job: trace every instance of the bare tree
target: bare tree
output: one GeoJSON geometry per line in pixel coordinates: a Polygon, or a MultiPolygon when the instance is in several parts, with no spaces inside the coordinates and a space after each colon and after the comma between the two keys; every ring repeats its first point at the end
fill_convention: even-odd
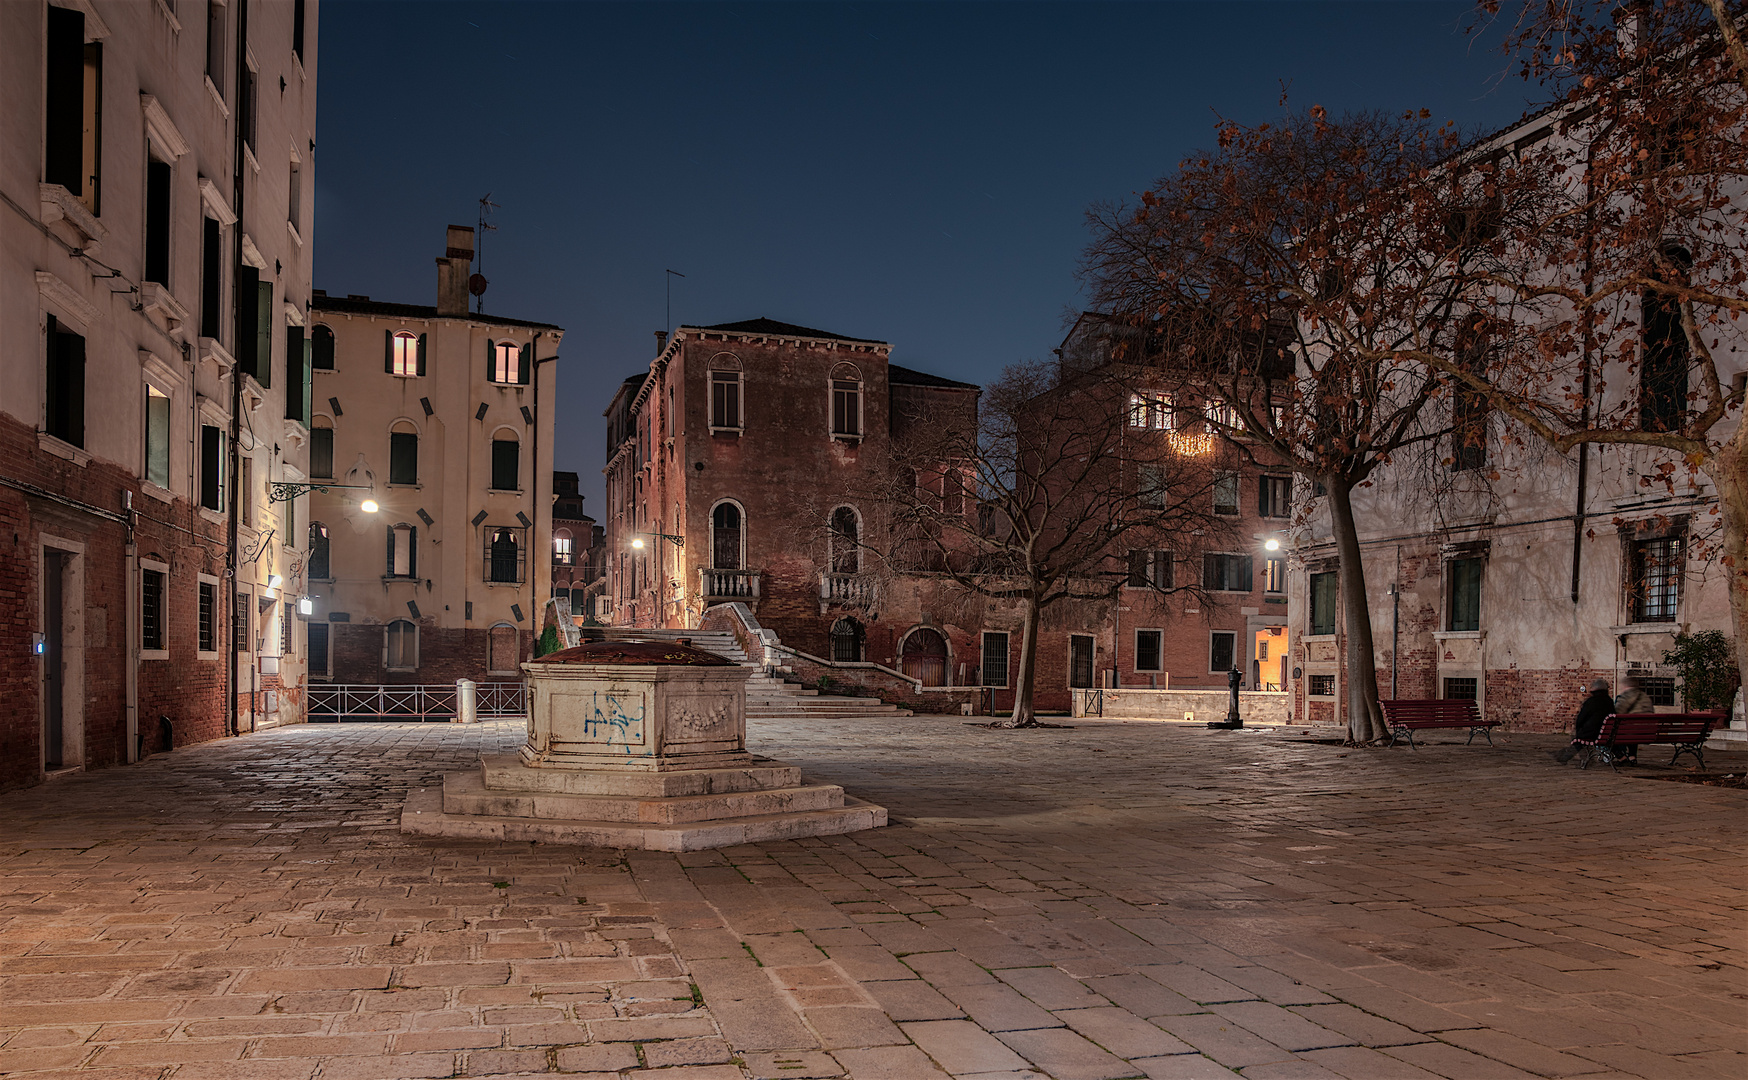
{"type": "MultiPolygon", "coordinates": [[[[1715,487],[1739,674],[1748,679],[1748,425],[1741,424],[1740,317],[1748,311],[1748,53],[1742,41],[1743,6],[1719,0],[1662,0],[1656,4],[1543,0],[1524,5],[1506,34],[1506,49],[1549,94],[1546,124],[1510,145],[1479,146],[1470,157],[1492,157],[1502,172],[1534,179],[1543,193],[1540,213],[1504,223],[1496,243],[1487,320],[1500,342],[1486,364],[1461,367],[1433,352],[1425,357],[1561,453],[1578,450],[1581,471],[1589,443],[1641,447],[1668,452],[1640,482],[1668,486],[1703,475],[1715,487]]],[[[1484,16],[1497,17],[1498,4],[1480,4],[1484,16]]]]}
{"type": "Polygon", "coordinates": [[[1193,156],[1141,196],[1137,205],[1096,207],[1089,216],[1095,234],[1082,266],[1098,304],[1155,333],[1187,379],[1230,408],[1224,427],[1298,472],[1326,496],[1340,568],[1341,606],[1345,616],[1349,734],[1358,743],[1387,736],[1378,702],[1375,656],[1365,577],[1351,499],[1354,489],[1372,485],[1378,470],[1412,452],[1433,455],[1444,467],[1463,467],[1446,372],[1422,362],[1427,353],[1458,354],[1469,295],[1486,285],[1479,260],[1506,216],[1525,211],[1514,195],[1445,163],[1458,146],[1457,134],[1418,115],[1365,114],[1333,120],[1316,107],[1279,125],[1221,124],[1217,148],[1193,156]],[[1429,195],[1405,204],[1399,193],[1413,189],[1429,195]]]}
{"type": "MultiPolygon", "coordinates": [[[[936,573],[978,597],[1020,602],[1024,620],[1013,710],[1004,727],[1035,727],[1034,690],[1039,631],[1044,613],[1062,604],[1112,600],[1130,576],[1128,554],[1132,548],[1171,552],[1178,562],[1224,526],[1211,516],[1211,470],[1201,458],[1173,456],[1169,445],[1129,425],[1127,384],[1108,373],[1063,372],[1056,364],[1012,365],[985,391],[975,428],[918,422],[895,448],[894,479],[884,498],[891,546],[883,556],[900,573],[936,573]]],[[[1200,585],[1176,586],[1163,576],[1149,583],[1163,591],[1198,590],[1200,585]]]]}

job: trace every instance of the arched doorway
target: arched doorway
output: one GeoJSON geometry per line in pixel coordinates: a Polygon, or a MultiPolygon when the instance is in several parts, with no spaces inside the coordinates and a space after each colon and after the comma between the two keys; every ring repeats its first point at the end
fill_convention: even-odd
{"type": "Polygon", "coordinates": [[[946,641],[939,631],[924,626],[914,631],[905,639],[900,656],[901,671],[905,675],[919,680],[923,686],[942,686],[946,684],[948,652],[946,641]]]}
{"type": "Polygon", "coordinates": [[[865,629],[856,619],[846,616],[835,621],[830,630],[832,649],[832,658],[834,662],[859,662],[863,660],[863,649],[865,638],[865,629]]]}

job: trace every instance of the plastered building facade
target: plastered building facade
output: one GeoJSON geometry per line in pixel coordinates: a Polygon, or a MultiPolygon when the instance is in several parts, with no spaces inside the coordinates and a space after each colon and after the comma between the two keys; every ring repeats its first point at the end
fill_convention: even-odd
{"type": "Polygon", "coordinates": [[[22,0],[0,6],[0,327],[0,569],[7,604],[0,630],[0,789],[22,786],[71,770],[135,761],[144,754],[296,717],[303,674],[302,637],[285,617],[286,587],[304,558],[292,505],[268,499],[270,482],[302,480],[307,464],[305,341],[312,239],[317,3],[257,1],[204,5],[85,0],[22,0]]]}
{"type": "Polygon", "coordinates": [[[467,310],[474,233],[470,227],[450,225],[437,266],[437,304],[425,306],[317,294],[312,302],[314,389],[312,482],[334,485],[311,496],[308,535],[314,551],[307,583],[311,651],[316,679],[344,684],[439,684],[461,679],[519,681],[521,661],[530,658],[543,604],[552,596],[552,435],[560,327],[467,310]],[[372,514],[362,508],[367,497],[380,507],[372,514]]]}

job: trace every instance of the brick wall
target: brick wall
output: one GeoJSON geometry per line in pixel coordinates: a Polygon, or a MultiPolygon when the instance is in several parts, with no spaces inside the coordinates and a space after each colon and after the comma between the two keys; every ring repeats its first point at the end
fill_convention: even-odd
{"type": "MultiPolygon", "coordinates": [[[[517,681],[521,675],[488,675],[489,630],[482,628],[438,628],[430,617],[420,620],[418,670],[389,672],[383,667],[384,626],[370,623],[331,623],[332,682],[395,685],[452,683],[462,678],[478,681],[517,681]]],[[[518,630],[519,663],[533,659],[534,636],[531,631],[518,630]]]]}

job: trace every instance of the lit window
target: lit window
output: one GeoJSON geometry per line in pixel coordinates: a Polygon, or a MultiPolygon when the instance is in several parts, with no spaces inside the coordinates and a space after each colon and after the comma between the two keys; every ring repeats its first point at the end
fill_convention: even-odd
{"type": "Polygon", "coordinates": [[[1166,394],[1151,392],[1141,392],[1130,395],[1129,427],[1156,430],[1171,430],[1174,426],[1171,398],[1166,394]]]}
{"type": "Polygon", "coordinates": [[[504,384],[523,384],[529,382],[524,362],[524,351],[516,343],[509,341],[500,341],[490,345],[492,363],[491,376],[492,381],[504,384]]]}
{"type": "Polygon", "coordinates": [[[1281,594],[1285,592],[1285,560],[1281,558],[1267,558],[1265,562],[1265,592],[1271,594],[1281,594]]]}
{"type": "Polygon", "coordinates": [[[390,373],[399,376],[415,376],[420,374],[420,337],[409,332],[403,331],[394,334],[391,341],[390,373]]]}
{"type": "Polygon", "coordinates": [[[561,565],[571,565],[574,559],[573,538],[568,532],[559,532],[554,535],[554,562],[561,565]]]}
{"type": "Polygon", "coordinates": [[[1217,430],[1241,431],[1245,430],[1235,407],[1226,403],[1212,405],[1206,412],[1206,417],[1212,427],[1217,430]]]}
{"type": "Polygon", "coordinates": [[[146,398],[145,435],[145,480],[162,488],[167,488],[170,482],[169,470],[170,428],[170,398],[156,388],[148,385],[146,398]]]}

